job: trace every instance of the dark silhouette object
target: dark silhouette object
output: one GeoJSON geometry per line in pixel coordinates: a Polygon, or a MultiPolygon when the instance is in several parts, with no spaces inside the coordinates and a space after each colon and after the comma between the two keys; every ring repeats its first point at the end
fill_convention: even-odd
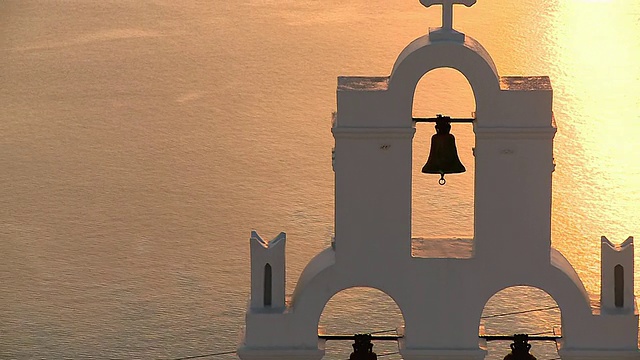
{"type": "Polygon", "coordinates": [[[439,184],[443,185],[447,182],[444,178],[444,174],[463,173],[466,169],[459,159],[455,142],[455,137],[450,132],[451,126],[448,120],[451,118],[438,115],[435,126],[436,132],[431,139],[431,146],[428,159],[422,170],[423,173],[436,174],[441,174],[439,184]]]}
{"type": "Polygon", "coordinates": [[[272,268],[271,266],[268,262],[265,266],[264,277],[264,293],[263,298],[264,306],[267,307],[271,307],[272,305],[272,268]]]}
{"type": "Polygon", "coordinates": [[[354,338],[355,341],[353,345],[354,352],[350,356],[349,360],[377,360],[377,355],[373,351],[373,344],[371,343],[372,337],[370,334],[356,334],[354,338]]]}
{"type": "Polygon", "coordinates": [[[614,299],[615,307],[620,308],[624,308],[624,269],[622,265],[619,264],[614,267],[614,299]]]}
{"type": "Polygon", "coordinates": [[[531,346],[528,342],[528,335],[524,334],[514,334],[514,342],[510,345],[512,352],[504,357],[504,360],[536,360],[536,357],[529,353],[531,346]]]}

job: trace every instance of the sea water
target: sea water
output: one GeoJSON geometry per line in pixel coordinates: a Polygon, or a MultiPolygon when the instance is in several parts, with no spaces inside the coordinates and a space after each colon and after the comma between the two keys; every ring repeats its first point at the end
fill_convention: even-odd
{"type": "MultiPolygon", "coordinates": [[[[403,46],[440,24],[440,6],[425,9],[417,0],[324,0],[168,1],[7,0],[0,3],[0,323],[0,359],[168,359],[232,351],[237,347],[249,293],[249,234],[254,228],[266,239],[287,232],[287,292],[292,292],[305,263],[330,243],[334,228],[331,115],[335,108],[336,77],[342,75],[388,75],[403,46]]],[[[640,236],[640,65],[640,4],[626,0],[588,1],[481,0],[471,9],[455,6],[455,27],[481,42],[492,56],[501,75],[549,75],[554,89],[554,111],[556,123],[552,242],[573,264],[593,299],[599,296],[599,239],[602,234],[619,243],[631,235],[640,236]]],[[[413,236],[473,237],[473,131],[469,125],[454,125],[460,155],[469,172],[449,177],[446,188],[439,187],[434,177],[418,173],[428,154],[431,125],[419,124],[414,141],[413,236]]],[[[552,298],[536,288],[511,288],[497,294],[485,307],[483,325],[488,335],[521,332],[549,334],[561,320],[552,298]],[[495,317],[524,310],[537,311],[495,317]]],[[[390,331],[404,322],[394,302],[376,290],[350,289],[336,295],[326,307],[319,324],[331,333],[390,331]]],[[[451,68],[429,72],[418,85],[413,111],[415,116],[447,115],[468,117],[475,108],[472,91],[463,76],[451,68]]],[[[349,342],[327,343],[327,359],[346,359],[351,349],[349,342]]],[[[538,359],[557,358],[554,344],[533,344],[538,359]]],[[[490,359],[501,359],[508,351],[508,342],[490,343],[490,359]]],[[[375,344],[378,355],[397,352],[396,344],[375,344]]],[[[231,360],[234,354],[209,357],[231,360]]],[[[393,353],[383,359],[400,359],[393,353]]]]}

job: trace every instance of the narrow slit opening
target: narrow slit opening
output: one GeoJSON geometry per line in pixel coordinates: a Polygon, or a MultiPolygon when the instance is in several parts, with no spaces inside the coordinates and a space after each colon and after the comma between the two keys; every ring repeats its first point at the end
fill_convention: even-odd
{"type": "Polygon", "coordinates": [[[263,302],[265,307],[270,307],[272,304],[272,269],[271,265],[267,263],[265,266],[264,273],[264,291],[263,302]]]}
{"type": "Polygon", "coordinates": [[[622,265],[616,265],[614,269],[614,299],[615,307],[620,308],[624,307],[624,270],[622,265]]]}

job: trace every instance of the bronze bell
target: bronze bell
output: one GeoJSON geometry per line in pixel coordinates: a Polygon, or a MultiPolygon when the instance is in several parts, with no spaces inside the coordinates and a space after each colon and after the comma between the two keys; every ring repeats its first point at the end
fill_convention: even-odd
{"type": "Polygon", "coordinates": [[[443,185],[447,182],[444,178],[444,174],[462,173],[466,171],[464,166],[459,159],[455,142],[455,137],[450,132],[451,126],[448,120],[450,118],[438,115],[435,126],[436,132],[431,139],[431,145],[429,157],[422,169],[422,173],[437,174],[441,174],[439,184],[443,185]]]}
{"type": "Polygon", "coordinates": [[[377,356],[375,352],[373,352],[373,345],[371,342],[372,338],[371,334],[355,334],[354,343],[352,346],[354,351],[350,356],[349,360],[377,360],[377,356]]]}
{"type": "Polygon", "coordinates": [[[531,346],[528,342],[528,336],[525,334],[515,334],[514,337],[514,342],[510,345],[512,352],[508,354],[504,357],[504,360],[536,360],[536,357],[529,353],[531,346]]]}

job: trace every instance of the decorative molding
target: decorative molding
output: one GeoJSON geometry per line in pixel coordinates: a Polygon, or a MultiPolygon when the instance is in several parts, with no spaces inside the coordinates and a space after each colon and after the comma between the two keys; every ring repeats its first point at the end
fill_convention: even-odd
{"type": "Polygon", "coordinates": [[[415,128],[401,127],[386,127],[382,128],[378,127],[335,127],[331,130],[336,139],[341,138],[360,138],[364,139],[373,138],[382,138],[386,139],[391,138],[412,138],[415,133],[415,128]]]}

